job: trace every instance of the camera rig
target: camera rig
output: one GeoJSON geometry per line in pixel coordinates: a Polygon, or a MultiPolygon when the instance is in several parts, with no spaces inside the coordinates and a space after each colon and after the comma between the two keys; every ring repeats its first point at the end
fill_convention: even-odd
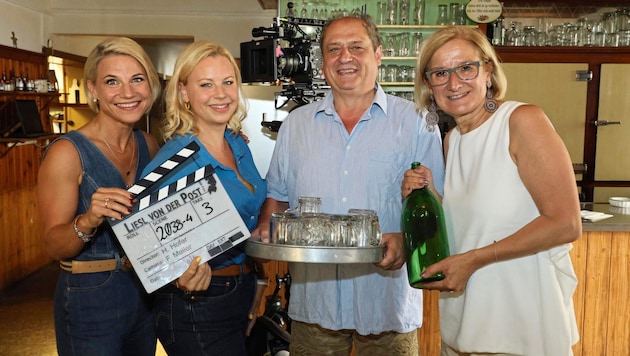
{"type": "MultiPolygon", "coordinates": [[[[252,29],[252,36],[257,39],[240,44],[241,56],[241,70],[244,83],[271,83],[282,86],[282,90],[275,94],[275,109],[280,109],[292,100],[298,107],[323,98],[330,88],[325,81],[322,70],[322,57],[319,42],[319,36],[325,21],[314,19],[289,17],[287,18],[275,18],[272,27],[260,27],[252,29]]],[[[282,122],[262,122],[263,126],[272,131],[277,131],[282,122]]]]}

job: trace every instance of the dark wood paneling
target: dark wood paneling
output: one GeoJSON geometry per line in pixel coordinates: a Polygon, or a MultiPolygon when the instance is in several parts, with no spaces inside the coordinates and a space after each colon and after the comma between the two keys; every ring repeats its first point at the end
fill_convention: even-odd
{"type": "MultiPolygon", "coordinates": [[[[7,287],[51,261],[46,252],[42,240],[42,231],[37,204],[37,178],[40,162],[47,140],[36,140],[35,144],[15,145],[18,140],[0,139],[0,289],[7,287]]],[[[0,70],[10,76],[11,71],[17,75],[23,74],[34,80],[47,73],[47,59],[43,54],[0,45],[0,70]]],[[[35,100],[42,111],[42,120],[45,128],[50,129],[47,112],[47,106],[51,100],[56,100],[56,96],[45,93],[17,92],[0,92],[0,101],[10,101],[18,98],[35,100]]]]}

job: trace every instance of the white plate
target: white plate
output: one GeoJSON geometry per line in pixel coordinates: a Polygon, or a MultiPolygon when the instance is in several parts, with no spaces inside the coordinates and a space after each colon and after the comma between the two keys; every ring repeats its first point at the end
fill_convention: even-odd
{"type": "Polygon", "coordinates": [[[609,203],[611,206],[623,208],[630,208],[630,198],[626,197],[610,197],[609,199],[609,203]]]}

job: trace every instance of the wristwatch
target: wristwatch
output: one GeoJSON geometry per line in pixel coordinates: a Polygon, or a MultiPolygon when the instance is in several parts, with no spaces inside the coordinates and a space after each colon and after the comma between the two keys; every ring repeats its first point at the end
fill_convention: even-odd
{"type": "Polygon", "coordinates": [[[90,234],[84,233],[78,229],[77,224],[78,220],[82,215],[83,214],[78,214],[75,218],[73,222],[73,228],[78,237],[84,242],[86,243],[91,241],[91,238],[95,235],[96,231],[96,229],[91,233],[90,234]]]}

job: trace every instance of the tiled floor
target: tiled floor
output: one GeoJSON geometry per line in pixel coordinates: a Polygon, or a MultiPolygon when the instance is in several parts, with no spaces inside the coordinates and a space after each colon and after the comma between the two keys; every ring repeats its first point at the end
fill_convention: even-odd
{"type": "MultiPolygon", "coordinates": [[[[0,293],[0,356],[57,356],[54,333],[53,314],[52,308],[54,291],[59,269],[55,262],[45,266],[36,272],[20,281],[14,286],[0,293]]],[[[158,342],[158,349],[155,356],[165,356],[166,354],[158,342]]]]}

